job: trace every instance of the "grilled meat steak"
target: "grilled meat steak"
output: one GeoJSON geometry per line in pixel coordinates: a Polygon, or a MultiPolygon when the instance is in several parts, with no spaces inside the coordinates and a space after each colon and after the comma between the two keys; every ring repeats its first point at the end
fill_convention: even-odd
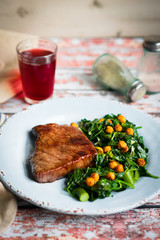
{"type": "Polygon", "coordinates": [[[54,123],[52,124],[40,125],[36,126],[32,129],[32,133],[37,137],[36,142],[35,149],[30,159],[30,162],[33,176],[36,181],[40,183],[52,182],[63,177],[70,172],[79,168],[84,168],[90,166],[93,161],[96,154],[96,151],[93,145],[88,139],[82,132],[82,131],[74,127],[65,125],[59,125],[54,123]]]}

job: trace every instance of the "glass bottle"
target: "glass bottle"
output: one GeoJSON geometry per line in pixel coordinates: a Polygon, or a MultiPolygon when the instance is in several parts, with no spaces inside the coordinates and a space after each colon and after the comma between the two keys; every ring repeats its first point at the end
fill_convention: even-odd
{"type": "Polygon", "coordinates": [[[143,47],[143,54],[138,65],[137,70],[137,76],[145,85],[147,89],[147,92],[152,93],[160,92],[160,36],[152,35],[153,36],[148,36],[144,38],[143,47]]]}
{"type": "Polygon", "coordinates": [[[137,79],[134,78],[130,71],[126,66],[124,63],[114,56],[106,53],[104,54],[99,56],[95,61],[93,65],[93,69],[92,70],[93,74],[98,82],[102,84],[106,89],[112,89],[120,92],[125,95],[128,101],[136,101],[143,97],[144,96],[146,92],[146,88],[143,83],[137,79]]]}

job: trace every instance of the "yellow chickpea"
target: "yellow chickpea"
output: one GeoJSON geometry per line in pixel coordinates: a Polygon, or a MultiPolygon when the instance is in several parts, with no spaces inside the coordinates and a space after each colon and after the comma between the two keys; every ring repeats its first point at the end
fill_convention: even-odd
{"type": "Polygon", "coordinates": [[[103,150],[105,153],[111,151],[112,150],[111,146],[105,146],[103,149],[103,150]]]}
{"type": "Polygon", "coordinates": [[[109,122],[111,125],[113,123],[112,120],[108,119],[107,122],[109,122]]]}
{"type": "Polygon", "coordinates": [[[121,149],[122,154],[123,153],[126,153],[129,149],[127,145],[126,147],[121,149]]]}
{"type": "Polygon", "coordinates": [[[109,164],[109,168],[114,169],[118,166],[119,163],[116,161],[111,161],[109,164]]]}
{"type": "Polygon", "coordinates": [[[103,154],[104,153],[102,148],[100,147],[95,147],[96,151],[101,154],[103,154]]]}
{"type": "Polygon", "coordinates": [[[122,149],[127,147],[127,146],[126,142],[122,141],[119,141],[118,144],[118,149],[122,149]]]}
{"type": "Polygon", "coordinates": [[[132,128],[127,128],[126,131],[127,136],[128,135],[132,135],[133,137],[134,132],[132,128]]]}
{"type": "Polygon", "coordinates": [[[98,122],[103,122],[104,120],[104,118],[102,118],[98,120],[100,121],[98,122]]]}
{"type": "Polygon", "coordinates": [[[86,185],[90,187],[94,186],[95,182],[94,178],[92,177],[87,177],[86,180],[86,185]]]}
{"type": "Polygon", "coordinates": [[[109,126],[107,126],[105,131],[107,132],[105,133],[112,133],[114,131],[113,127],[109,126]]]}
{"type": "Polygon", "coordinates": [[[99,174],[97,173],[92,173],[91,176],[95,181],[96,182],[100,181],[99,180],[99,174]]]}
{"type": "Polygon", "coordinates": [[[73,122],[70,124],[73,128],[74,127],[78,128],[79,127],[78,124],[77,124],[73,122]]]}
{"type": "Polygon", "coordinates": [[[119,124],[118,123],[115,127],[115,131],[120,132],[122,131],[122,126],[119,124]]]}
{"type": "Polygon", "coordinates": [[[115,174],[112,172],[108,172],[106,176],[107,179],[112,181],[115,180],[115,174]]]}
{"type": "Polygon", "coordinates": [[[120,123],[125,123],[126,122],[126,118],[123,116],[122,115],[118,115],[117,119],[118,119],[120,123]]]}
{"type": "Polygon", "coordinates": [[[124,168],[122,164],[118,164],[118,165],[115,169],[116,172],[119,173],[124,171],[124,168]]]}
{"type": "Polygon", "coordinates": [[[138,165],[143,167],[145,164],[145,160],[141,158],[139,158],[138,157],[137,162],[138,165]]]}

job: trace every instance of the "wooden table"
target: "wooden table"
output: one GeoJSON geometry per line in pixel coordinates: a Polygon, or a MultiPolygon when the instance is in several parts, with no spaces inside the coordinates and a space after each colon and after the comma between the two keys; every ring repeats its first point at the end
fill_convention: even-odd
{"type": "MultiPolygon", "coordinates": [[[[45,210],[34,206],[18,198],[18,209],[16,217],[14,221],[10,227],[0,235],[0,239],[25,239],[29,240],[34,239],[62,239],[60,240],[86,239],[90,240],[103,239],[160,239],[160,196],[157,196],[155,199],[138,208],[126,212],[103,216],[81,216],[62,214],[45,210]]],[[[131,70],[135,75],[135,69],[142,52],[141,44],[143,40],[139,38],[131,39],[124,39],[120,38],[116,39],[62,39],[54,39],[57,43],[59,47],[55,87],[54,98],[66,98],[69,96],[90,96],[88,97],[99,96],[111,100],[115,100],[126,103],[125,98],[118,93],[112,91],[108,91],[102,88],[93,78],[91,68],[93,63],[97,56],[106,52],[114,55],[120,58],[131,70]]],[[[151,95],[145,95],[145,97],[137,102],[126,104],[133,105],[137,108],[142,110],[153,117],[160,125],[160,93],[151,95]]],[[[6,113],[9,116],[29,106],[23,100],[23,94],[19,95],[0,105],[0,112],[6,113]]]]}

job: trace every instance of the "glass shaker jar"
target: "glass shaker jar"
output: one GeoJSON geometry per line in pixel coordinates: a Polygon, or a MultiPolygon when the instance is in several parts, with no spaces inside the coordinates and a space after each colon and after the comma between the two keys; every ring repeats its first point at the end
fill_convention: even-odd
{"type": "Polygon", "coordinates": [[[160,36],[152,35],[153,36],[148,36],[144,38],[143,47],[143,54],[138,65],[137,70],[137,76],[145,85],[147,89],[147,92],[152,93],[160,92],[160,36]]]}
{"type": "Polygon", "coordinates": [[[104,54],[99,56],[95,61],[93,65],[93,69],[92,70],[93,74],[98,82],[102,84],[106,89],[112,89],[120,92],[124,95],[125,95],[128,101],[136,101],[143,97],[144,96],[146,92],[146,88],[143,83],[137,79],[135,79],[129,70],[124,63],[114,56],[106,53],[104,54]]]}

